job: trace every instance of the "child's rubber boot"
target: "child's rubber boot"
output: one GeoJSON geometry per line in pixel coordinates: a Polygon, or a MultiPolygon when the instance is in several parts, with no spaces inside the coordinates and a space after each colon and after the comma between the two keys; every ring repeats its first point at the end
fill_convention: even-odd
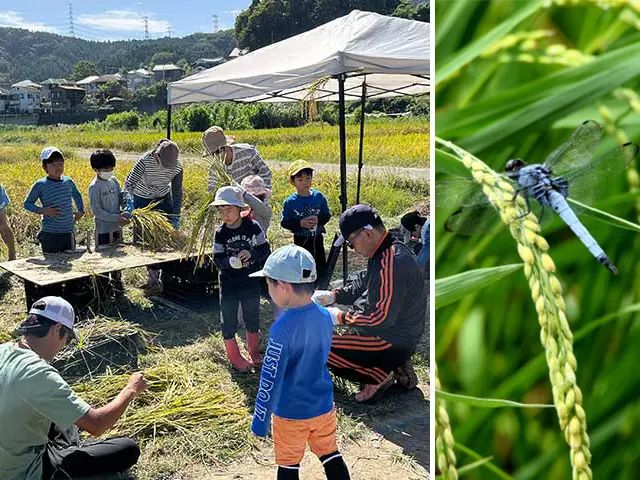
{"type": "Polygon", "coordinates": [[[259,332],[246,332],[247,348],[249,353],[251,361],[256,368],[260,368],[262,364],[262,355],[260,351],[260,337],[259,332]]]}
{"type": "Polygon", "coordinates": [[[243,373],[248,371],[252,368],[251,364],[244,358],[240,352],[236,339],[235,338],[224,340],[227,357],[231,363],[233,368],[238,371],[243,373]]]}

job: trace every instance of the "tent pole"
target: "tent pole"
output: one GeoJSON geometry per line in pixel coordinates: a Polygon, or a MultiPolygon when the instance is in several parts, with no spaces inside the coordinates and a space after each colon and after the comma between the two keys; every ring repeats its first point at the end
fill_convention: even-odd
{"type": "Polygon", "coordinates": [[[363,80],[362,87],[361,108],[360,123],[359,146],[358,170],[357,179],[356,204],[360,204],[361,177],[361,173],[363,165],[363,152],[364,130],[365,112],[366,90],[366,75],[363,80]]]}
{"type": "Polygon", "coordinates": [[[171,138],[171,118],[172,108],[171,104],[168,104],[167,111],[167,133],[166,138],[169,139],[171,138]]]}
{"type": "MultiPolygon", "coordinates": [[[[345,114],[345,92],[344,87],[345,77],[344,73],[337,76],[339,91],[339,128],[340,150],[340,184],[341,190],[340,197],[342,212],[344,212],[347,208],[347,194],[346,181],[347,177],[346,158],[346,137],[345,114]]],[[[348,273],[348,256],[346,245],[343,245],[343,281],[346,281],[348,273]]]]}

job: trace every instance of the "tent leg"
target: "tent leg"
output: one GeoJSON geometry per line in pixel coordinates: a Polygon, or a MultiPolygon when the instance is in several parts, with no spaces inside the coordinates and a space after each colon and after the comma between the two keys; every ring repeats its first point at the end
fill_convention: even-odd
{"type": "Polygon", "coordinates": [[[361,173],[363,165],[363,153],[364,131],[365,112],[366,90],[366,75],[363,80],[362,88],[361,105],[360,125],[359,146],[358,170],[357,177],[356,204],[360,204],[361,177],[361,173]]]}
{"type": "Polygon", "coordinates": [[[166,138],[169,139],[171,138],[171,118],[172,108],[170,104],[169,104],[167,108],[167,131],[166,138]]]}
{"type": "MultiPolygon", "coordinates": [[[[345,75],[341,74],[337,77],[339,89],[339,127],[340,149],[340,183],[341,191],[340,196],[342,212],[344,212],[347,208],[347,190],[346,183],[347,179],[346,156],[346,136],[345,113],[345,93],[344,89],[345,75]]],[[[343,281],[346,281],[348,274],[348,249],[343,244],[343,281]]]]}

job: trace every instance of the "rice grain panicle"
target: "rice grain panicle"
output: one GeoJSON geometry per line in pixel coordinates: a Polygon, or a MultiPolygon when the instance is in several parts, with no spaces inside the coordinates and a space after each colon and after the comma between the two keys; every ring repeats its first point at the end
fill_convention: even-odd
{"type": "Polygon", "coordinates": [[[560,282],[555,275],[555,264],[548,253],[549,245],[540,234],[540,227],[537,217],[530,211],[525,217],[520,214],[525,211],[525,203],[521,196],[514,197],[514,190],[511,184],[480,160],[451,142],[436,138],[436,142],[448,147],[472,174],[474,180],[482,186],[482,190],[496,209],[517,243],[518,254],[524,262],[524,272],[528,281],[540,326],[540,339],[545,351],[553,397],[560,425],[569,446],[573,480],[589,480],[593,477],[590,465],[591,457],[582,392],[576,382],[577,361],[573,351],[573,336],[566,317],[566,309],[560,282]]]}

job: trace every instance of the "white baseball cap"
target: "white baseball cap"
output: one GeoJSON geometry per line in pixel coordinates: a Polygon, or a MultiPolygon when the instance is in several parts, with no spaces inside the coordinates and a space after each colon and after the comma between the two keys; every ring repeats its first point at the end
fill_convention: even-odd
{"type": "Polygon", "coordinates": [[[242,209],[247,207],[247,206],[244,200],[244,192],[242,188],[235,186],[225,186],[217,190],[214,201],[210,203],[210,206],[223,206],[227,205],[236,206],[242,209]]]}
{"type": "Polygon", "coordinates": [[[56,147],[50,146],[49,147],[45,147],[42,151],[40,155],[40,160],[43,161],[48,160],[52,154],[57,152],[58,153],[62,156],[62,152],[56,147]]]}
{"type": "Polygon", "coordinates": [[[313,256],[306,250],[301,247],[294,245],[287,245],[277,249],[268,257],[262,270],[248,275],[251,277],[265,277],[290,283],[312,283],[316,281],[317,277],[316,265],[313,256]]]}
{"type": "Polygon", "coordinates": [[[72,330],[74,329],[75,313],[71,304],[63,298],[55,296],[46,296],[34,302],[29,311],[29,314],[36,314],[63,325],[72,330]]]}

